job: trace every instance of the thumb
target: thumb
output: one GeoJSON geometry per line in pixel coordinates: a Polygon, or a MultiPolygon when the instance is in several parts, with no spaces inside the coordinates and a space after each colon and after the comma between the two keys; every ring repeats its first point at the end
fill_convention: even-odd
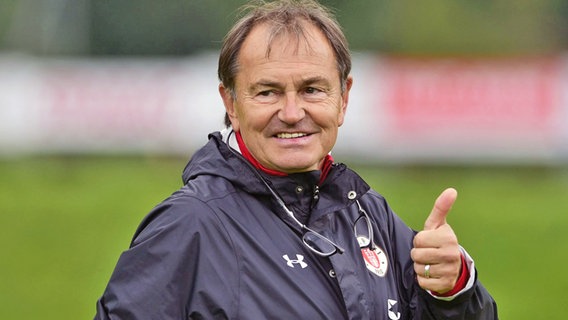
{"type": "Polygon", "coordinates": [[[446,224],[446,217],[455,201],[457,197],[457,191],[453,188],[449,188],[444,190],[436,200],[433,208],[430,214],[426,220],[424,226],[424,230],[432,230],[446,224]]]}

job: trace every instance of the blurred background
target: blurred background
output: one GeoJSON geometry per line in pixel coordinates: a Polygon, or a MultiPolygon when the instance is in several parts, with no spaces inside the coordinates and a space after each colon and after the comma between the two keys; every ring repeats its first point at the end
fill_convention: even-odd
{"type": "MultiPolygon", "coordinates": [[[[206,142],[208,133],[222,128],[224,110],[217,92],[216,61],[221,42],[244,1],[199,0],[137,1],[115,0],[3,0],[0,4],[0,227],[2,285],[0,291],[0,319],[92,319],[96,301],[102,293],[121,251],[125,250],[138,223],[152,207],[180,187],[182,168],[194,150],[206,142]]],[[[450,185],[461,193],[449,220],[463,244],[476,260],[480,278],[498,302],[502,319],[564,319],[568,308],[564,302],[568,281],[563,271],[568,245],[565,229],[568,222],[568,0],[391,1],[320,1],[333,8],[349,39],[353,55],[354,84],[347,117],[334,150],[334,158],[356,168],[412,228],[420,229],[438,193],[450,185]]]]}

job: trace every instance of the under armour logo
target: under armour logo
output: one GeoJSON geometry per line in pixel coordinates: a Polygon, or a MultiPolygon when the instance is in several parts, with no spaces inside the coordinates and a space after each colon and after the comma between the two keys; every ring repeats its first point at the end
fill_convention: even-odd
{"type": "Polygon", "coordinates": [[[288,255],[283,255],[283,258],[287,261],[287,265],[292,268],[294,268],[294,264],[299,264],[302,269],[307,267],[309,265],[302,260],[304,260],[304,256],[299,254],[296,254],[296,259],[294,260],[290,259],[288,255]]]}
{"type": "Polygon", "coordinates": [[[396,300],[389,299],[387,300],[388,304],[388,315],[389,319],[394,320],[399,320],[401,316],[399,311],[395,313],[395,312],[391,310],[394,305],[398,303],[397,302],[396,300]]]}

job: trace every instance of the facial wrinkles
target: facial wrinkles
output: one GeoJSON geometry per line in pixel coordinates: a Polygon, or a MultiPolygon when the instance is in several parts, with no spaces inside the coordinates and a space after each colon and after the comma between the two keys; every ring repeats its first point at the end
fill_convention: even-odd
{"type": "MultiPolygon", "coordinates": [[[[296,35],[288,33],[281,33],[273,38],[266,36],[266,41],[270,41],[269,46],[263,49],[261,44],[251,50],[250,54],[245,54],[241,55],[241,62],[249,66],[253,65],[259,69],[266,68],[266,72],[272,70],[274,65],[280,65],[281,69],[287,73],[291,70],[300,70],[305,67],[317,70],[327,69],[330,66],[326,65],[330,60],[332,66],[336,68],[335,56],[331,50],[323,50],[319,47],[310,46],[310,42],[317,41],[317,37],[312,33],[315,31],[306,31],[300,35],[296,35]]],[[[251,81],[256,79],[247,79],[251,81]]]]}
{"type": "Polygon", "coordinates": [[[336,106],[339,102],[341,96],[337,85],[333,86],[327,78],[319,72],[322,64],[318,58],[312,56],[309,62],[286,61],[276,60],[264,61],[251,67],[250,72],[243,76],[242,83],[249,83],[250,85],[242,90],[240,95],[243,99],[242,103],[249,103],[253,105],[257,105],[259,110],[255,110],[255,112],[269,111],[269,106],[273,105],[276,107],[284,103],[291,103],[297,107],[309,112],[311,106],[316,105],[322,107],[336,106]],[[321,95],[318,102],[304,102],[306,93],[304,91],[309,87],[313,87],[321,95]],[[262,91],[273,91],[277,97],[273,100],[263,101],[255,97],[262,91]],[[296,73],[290,73],[290,70],[300,70],[296,73]]]}
{"type": "Polygon", "coordinates": [[[262,90],[269,90],[273,89],[283,93],[293,92],[299,94],[308,87],[312,87],[326,94],[326,98],[330,99],[341,95],[339,79],[329,79],[329,74],[321,71],[329,68],[321,57],[309,55],[298,62],[298,59],[284,58],[274,58],[254,64],[243,81],[251,84],[248,88],[244,88],[247,96],[252,98],[258,92],[262,90]]]}
{"type": "MultiPolygon", "coordinates": [[[[267,167],[290,172],[301,170],[314,169],[329,150],[333,147],[341,115],[342,99],[339,75],[333,51],[323,43],[321,35],[313,36],[314,42],[310,47],[306,42],[306,38],[290,39],[284,36],[273,39],[270,54],[266,55],[266,34],[262,27],[251,32],[240,56],[240,71],[237,75],[236,81],[235,120],[252,155],[261,163],[267,167]]],[[[316,32],[312,30],[306,34],[316,32]]]]}
{"type": "MultiPolygon", "coordinates": [[[[258,80],[254,86],[252,92],[256,92],[254,88],[258,87],[264,90],[269,89],[274,89],[282,93],[282,98],[276,103],[277,107],[283,104],[293,104],[285,108],[294,108],[291,110],[276,109],[270,121],[265,128],[265,132],[267,136],[276,136],[280,138],[290,138],[318,132],[326,129],[316,125],[312,116],[318,116],[311,112],[316,108],[323,109],[336,108],[340,108],[341,104],[341,96],[338,84],[332,85],[327,77],[319,75],[316,71],[313,75],[308,72],[293,75],[286,78],[285,82],[266,80],[258,80]],[[311,101],[307,101],[304,90],[309,87],[314,88],[320,96],[316,102],[311,101]],[[282,118],[278,118],[279,112],[285,112],[298,113],[297,118],[292,117],[282,118]],[[279,133],[295,133],[294,135],[278,134],[279,133]]],[[[279,68],[282,73],[289,73],[289,70],[296,70],[297,63],[291,63],[279,68]]],[[[278,74],[277,70],[271,68],[271,75],[278,74]]],[[[298,67],[303,70],[313,66],[313,64],[303,64],[308,66],[304,68],[298,67]]],[[[317,70],[320,67],[315,66],[313,70],[317,70]]],[[[315,64],[319,64],[318,60],[315,64]]]]}

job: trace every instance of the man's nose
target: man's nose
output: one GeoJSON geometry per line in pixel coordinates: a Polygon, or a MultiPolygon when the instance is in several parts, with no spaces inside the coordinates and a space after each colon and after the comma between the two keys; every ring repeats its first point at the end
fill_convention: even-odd
{"type": "Polygon", "coordinates": [[[298,122],[305,117],[305,111],[302,105],[302,101],[298,96],[296,92],[287,92],[284,98],[283,104],[278,114],[279,119],[284,122],[289,124],[293,124],[298,122]]]}

